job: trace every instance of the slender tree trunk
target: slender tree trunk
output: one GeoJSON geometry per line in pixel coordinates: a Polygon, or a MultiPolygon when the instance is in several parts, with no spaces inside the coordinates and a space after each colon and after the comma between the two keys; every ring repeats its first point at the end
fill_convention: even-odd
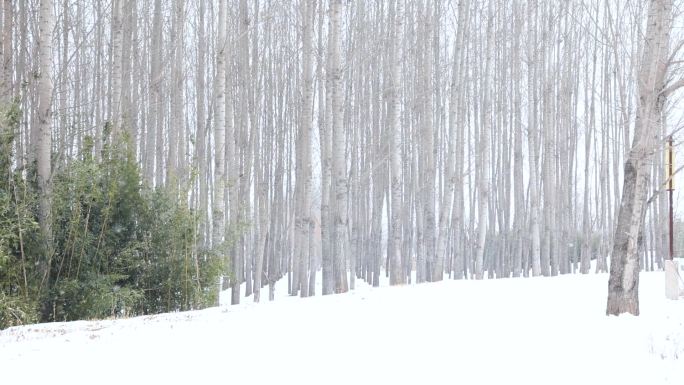
{"type": "MultiPolygon", "coordinates": [[[[183,145],[184,131],[183,95],[184,91],[183,76],[184,68],[183,61],[184,13],[184,0],[176,0],[173,4],[173,21],[171,39],[173,62],[171,72],[171,113],[172,117],[169,128],[169,135],[167,169],[167,185],[180,193],[180,188],[185,188],[188,186],[182,186],[183,174],[180,170],[184,168],[185,161],[184,156],[185,149],[183,145]]],[[[184,192],[180,197],[185,196],[184,192]]]]}
{"type": "Polygon", "coordinates": [[[402,136],[400,115],[401,111],[401,66],[403,62],[403,56],[401,52],[401,46],[404,16],[403,12],[404,0],[395,0],[394,31],[392,42],[390,63],[391,73],[391,86],[388,103],[388,119],[391,144],[390,146],[391,156],[391,235],[390,285],[400,285],[405,283],[405,276],[402,271],[402,224],[403,210],[402,187],[403,182],[402,167],[402,136]]]}
{"type": "Polygon", "coordinates": [[[0,48],[0,107],[3,107],[10,102],[13,94],[12,77],[12,59],[13,55],[12,36],[13,21],[14,7],[13,0],[3,0],[2,4],[4,7],[3,11],[2,44],[0,48]]]}
{"type": "Polygon", "coordinates": [[[162,7],[161,0],[155,0],[154,6],[153,17],[151,53],[151,69],[149,77],[150,87],[150,103],[148,115],[145,157],[146,155],[145,174],[145,178],[151,187],[159,179],[155,178],[160,171],[159,163],[162,161],[156,157],[156,150],[157,146],[156,141],[162,141],[162,138],[157,135],[158,130],[157,127],[162,124],[158,119],[161,113],[162,107],[161,90],[162,72],[161,74],[162,36],[162,7]]]}
{"type": "Polygon", "coordinates": [[[532,0],[528,6],[528,43],[527,47],[528,79],[528,143],[530,176],[529,181],[529,192],[531,231],[531,243],[532,273],[535,277],[541,274],[541,260],[540,252],[541,250],[539,208],[538,167],[538,154],[537,135],[538,131],[537,122],[537,112],[538,102],[535,88],[537,79],[536,74],[537,57],[536,50],[536,23],[532,21],[536,20],[537,6],[537,0],[532,0]]]}
{"type": "Polygon", "coordinates": [[[137,34],[137,12],[134,12],[135,5],[133,0],[122,0],[121,8],[122,20],[121,24],[122,32],[121,62],[121,81],[120,108],[120,129],[125,130],[127,134],[127,145],[133,155],[137,155],[137,149],[136,126],[134,118],[134,110],[132,100],[133,89],[138,89],[132,83],[133,76],[132,71],[137,50],[133,54],[133,43],[138,40],[134,38],[134,34],[137,34]]]}
{"type": "MultiPolygon", "coordinates": [[[[15,128],[9,126],[6,121],[6,112],[14,102],[12,74],[12,34],[14,6],[12,0],[4,0],[0,5],[4,6],[2,18],[2,46],[0,46],[0,168],[0,178],[5,178],[8,174],[10,170],[12,161],[11,157],[13,140],[9,140],[16,135],[19,138],[16,143],[21,143],[20,133],[9,132],[15,128]]],[[[22,155],[20,152],[16,158],[21,159],[22,155]]]]}
{"type": "MultiPolygon", "coordinates": [[[[491,108],[489,88],[488,84],[484,83],[483,88],[483,103],[481,115],[481,128],[478,143],[478,166],[480,173],[477,184],[478,194],[478,231],[475,273],[477,279],[483,279],[484,259],[485,245],[487,230],[487,209],[490,197],[489,180],[487,171],[490,162],[489,145],[491,125],[491,108]]],[[[487,19],[487,41],[485,57],[485,64],[484,73],[485,79],[490,75],[492,58],[493,42],[493,7],[490,3],[487,19]]]]}
{"type": "Polygon", "coordinates": [[[109,140],[113,143],[118,139],[120,128],[122,84],[122,4],[124,0],[113,0],[112,5],[111,46],[111,55],[110,59],[111,71],[111,102],[109,110],[109,122],[111,126],[111,131],[109,140]]]}
{"type": "Polygon", "coordinates": [[[205,25],[206,0],[198,0],[198,17],[197,38],[198,45],[197,54],[196,85],[196,139],[195,166],[198,171],[199,219],[200,244],[205,249],[208,245],[208,216],[207,212],[208,208],[207,158],[206,105],[205,107],[206,75],[205,60],[206,56],[205,25]]]}
{"type": "Polygon", "coordinates": [[[433,51],[432,38],[433,34],[432,9],[430,1],[428,0],[425,7],[424,54],[422,66],[425,98],[423,107],[422,148],[424,162],[421,174],[423,178],[422,189],[424,217],[424,238],[426,269],[422,278],[426,280],[432,280],[435,266],[435,160],[433,113],[433,90],[433,51]]]}
{"type": "MultiPolygon", "coordinates": [[[[589,273],[591,266],[591,256],[592,252],[591,241],[592,233],[591,229],[590,206],[590,199],[589,172],[591,148],[591,141],[593,134],[593,102],[589,103],[589,99],[593,100],[594,94],[593,87],[586,87],[585,98],[585,109],[587,109],[585,122],[585,154],[584,177],[584,181],[582,239],[582,246],[580,258],[580,271],[583,275],[589,273]]],[[[595,54],[594,52],[594,59],[592,65],[592,80],[590,84],[594,84],[596,63],[595,54]]],[[[589,80],[589,72],[587,67],[587,74],[586,79],[589,80]]]]}
{"type": "Polygon", "coordinates": [[[514,93],[513,102],[514,118],[513,125],[514,129],[513,170],[514,200],[515,209],[514,224],[515,232],[513,264],[512,272],[514,277],[519,277],[524,269],[528,269],[523,264],[523,247],[525,230],[524,229],[526,220],[523,174],[522,120],[521,111],[522,98],[521,89],[522,85],[521,76],[521,49],[520,44],[523,24],[520,4],[514,8],[514,25],[513,70],[512,76],[514,93]]]}
{"type": "MultiPolygon", "coordinates": [[[[321,229],[322,295],[332,294],[334,289],[332,237],[333,230],[330,224],[330,201],[332,181],[332,148],[331,121],[327,118],[331,117],[332,74],[330,70],[324,77],[323,42],[324,7],[322,3],[319,8],[318,47],[318,58],[319,106],[318,117],[321,165],[321,211],[320,215],[321,229]]],[[[328,48],[326,58],[330,59],[330,52],[328,48]]],[[[328,33],[329,42],[333,34],[328,33]]]]}

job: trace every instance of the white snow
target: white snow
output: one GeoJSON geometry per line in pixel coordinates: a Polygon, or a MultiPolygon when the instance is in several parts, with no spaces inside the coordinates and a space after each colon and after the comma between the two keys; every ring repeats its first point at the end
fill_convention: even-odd
{"type": "MultiPolygon", "coordinates": [[[[372,288],[357,280],[357,289],[347,294],[303,299],[285,296],[286,282],[279,282],[277,300],[256,305],[243,297],[241,305],[128,319],[45,324],[11,328],[0,332],[0,384],[38,383],[65,384],[225,384],[232,383],[273,384],[517,384],[684,384],[684,301],[665,300],[663,272],[640,274],[641,316],[605,317],[606,274],[476,281],[449,281],[392,288],[372,288]]],[[[261,298],[268,298],[267,288],[261,298]]]]}

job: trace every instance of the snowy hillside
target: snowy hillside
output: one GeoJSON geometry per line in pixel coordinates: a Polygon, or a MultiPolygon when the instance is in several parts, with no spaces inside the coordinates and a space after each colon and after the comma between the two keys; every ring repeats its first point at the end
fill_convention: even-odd
{"type": "Polygon", "coordinates": [[[168,383],[201,384],[248,383],[257,384],[376,384],[399,383],[428,384],[517,384],[594,384],[684,384],[684,301],[666,301],[663,294],[663,273],[643,273],[641,277],[641,316],[604,317],[607,275],[474,281],[452,281],[395,288],[370,288],[362,284],[349,294],[305,299],[280,297],[276,302],[254,305],[248,300],[238,306],[120,320],[45,324],[13,328],[0,332],[0,384],[38,383],[67,384],[164,384],[168,383]]]}

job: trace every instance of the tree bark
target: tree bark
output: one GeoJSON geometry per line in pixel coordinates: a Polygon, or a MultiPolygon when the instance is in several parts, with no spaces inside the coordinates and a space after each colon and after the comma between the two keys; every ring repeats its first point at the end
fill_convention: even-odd
{"type": "Polygon", "coordinates": [[[402,167],[402,133],[400,123],[401,102],[400,98],[401,88],[401,66],[404,58],[401,52],[401,44],[403,33],[403,6],[404,0],[396,0],[395,7],[394,34],[392,43],[390,63],[391,69],[391,86],[388,103],[388,124],[390,125],[391,141],[390,149],[391,153],[391,240],[390,285],[400,285],[405,283],[405,276],[402,270],[402,226],[403,210],[402,187],[403,182],[402,167]]]}
{"type": "Polygon", "coordinates": [[[111,131],[109,140],[112,144],[118,139],[120,128],[122,84],[122,4],[124,0],[112,0],[112,6],[111,45],[111,55],[110,59],[111,73],[111,103],[109,107],[109,122],[111,126],[111,131]]]}
{"type": "Polygon", "coordinates": [[[424,161],[421,174],[423,182],[421,188],[423,198],[422,202],[424,213],[424,236],[423,240],[425,248],[425,272],[421,275],[421,279],[432,280],[435,267],[435,161],[433,114],[434,101],[433,96],[433,50],[432,39],[433,33],[432,10],[431,2],[427,0],[425,6],[425,11],[424,47],[425,53],[422,64],[424,87],[423,91],[425,96],[423,107],[423,122],[421,135],[422,139],[422,152],[424,161]]]}
{"type": "Polygon", "coordinates": [[[37,181],[39,197],[39,213],[38,218],[42,240],[45,250],[44,257],[38,265],[41,276],[41,289],[48,286],[48,278],[52,255],[52,223],[51,180],[52,170],[51,163],[52,131],[52,101],[53,85],[51,77],[53,52],[52,47],[52,34],[55,24],[52,0],[40,0],[40,7],[39,34],[38,40],[39,66],[38,84],[37,139],[34,150],[36,155],[37,171],[37,181]]]}
{"type": "Polygon", "coordinates": [[[638,292],[640,263],[638,252],[638,241],[643,225],[642,221],[647,205],[646,201],[650,182],[650,167],[654,151],[654,141],[663,107],[664,97],[661,92],[664,88],[669,56],[668,47],[672,15],[672,0],[650,0],[643,54],[638,76],[638,100],[633,143],[624,167],[624,186],[615,231],[615,235],[611,258],[606,315],[618,315],[624,313],[639,315],[639,301],[638,292]]]}
{"type": "Polygon", "coordinates": [[[343,70],[341,63],[340,47],[342,18],[345,4],[342,0],[332,0],[331,9],[331,44],[329,48],[331,53],[332,99],[332,139],[333,143],[332,156],[333,184],[335,195],[334,232],[333,267],[335,278],[335,293],[343,293],[348,291],[346,264],[348,247],[348,217],[347,210],[348,188],[347,172],[345,152],[345,132],[343,123],[344,115],[343,92],[343,70]]]}
{"type": "MultiPolygon", "coordinates": [[[[322,26],[324,22],[324,7],[322,3],[319,8],[318,49],[319,103],[318,120],[319,130],[321,173],[321,211],[320,215],[321,239],[322,295],[328,295],[334,293],[334,277],[332,241],[333,230],[330,219],[331,215],[330,208],[332,177],[332,136],[331,123],[332,77],[329,48],[325,56],[323,52],[323,31],[322,26]],[[324,76],[324,55],[328,61],[328,71],[324,76]]],[[[328,43],[330,44],[332,35],[328,32],[328,43]]]]}
{"type": "Polygon", "coordinates": [[[536,18],[537,8],[537,0],[532,0],[528,5],[528,34],[527,38],[528,42],[527,48],[528,55],[527,59],[528,63],[528,145],[529,157],[528,162],[530,171],[529,186],[530,217],[531,243],[532,275],[536,276],[541,275],[541,258],[540,254],[541,248],[539,214],[539,201],[538,166],[539,162],[538,155],[537,132],[538,134],[537,119],[537,112],[538,102],[535,88],[537,79],[536,72],[537,59],[536,48],[536,24],[532,21],[536,18]]]}
{"type": "Polygon", "coordinates": [[[311,195],[312,181],[311,158],[311,140],[313,87],[312,66],[313,51],[312,46],[312,31],[314,4],[311,0],[301,0],[302,26],[302,84],[303,88],[299,132],[299,139],[297,149],[297,209],[295,215],[296,236],[299,241],[295,244],[295,265],[298,287],[293,287],[293,296],[300,292],[302,297],[308,296],[308,280],[306,267],[308,262],[309,249],[308,245],[312,240],[311,195]]]}
{"type": "Polygon", "coordinates": [[[214,179],[214,193],[212,203],[213,208],[212,212],[213,230],[212,243],[213,247],[217,247],[223,244],[225,233],[225,203],[224,199],[225,183],[225,140],[226,118],[226,51],[227,47],[226,34],[226,2],[219,2],[218,19],[218,35],[216,55],[216,72],[214,80],[214,146],[215,144],[214,153],[215,164],[214,179]]]}
{"type": "Polygon", "coordinates": [[[478,141],[478,168],[480,172],[477,183],[478,203],[478,234],[476,246],[475,275],[477,279],[483,279],[484,259],[485,245],[487,230],[487,209],[490,197],[489,176],[487,171],[490,166],[489,142],[491,126],[491,107],[489,86],[486,82],[491,70],[493,37],[494,32],[493,27],[493,6],[490,4],[487,19],[487,42],[485,50],[485,59],[483,92],[480,133],[478,141]]]}

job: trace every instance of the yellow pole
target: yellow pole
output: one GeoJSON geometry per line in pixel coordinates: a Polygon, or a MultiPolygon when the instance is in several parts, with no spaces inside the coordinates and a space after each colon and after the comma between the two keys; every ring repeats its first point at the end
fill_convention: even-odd
{"type": "Polygon", "coordinates": [[[674,160],[673,141],[672,136],[669,136],[667,140],[666,149],[666,174],[668,179],[667,188],[669,192],[669,260],[673,260],[674,254],[674,240],[673,206],[674,174],[674,160]]]}

